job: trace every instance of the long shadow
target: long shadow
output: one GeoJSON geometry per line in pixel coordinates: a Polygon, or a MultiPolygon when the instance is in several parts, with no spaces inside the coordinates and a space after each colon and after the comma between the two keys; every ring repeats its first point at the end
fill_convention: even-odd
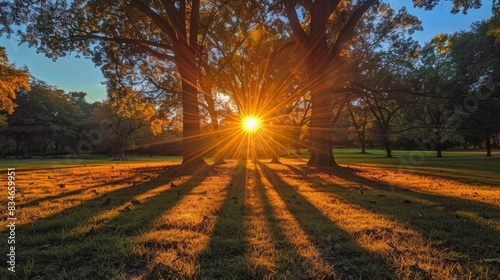
{"type": "MultiPolygon", "coordinates": [[[[370,179],[357,175],[356,172],[350,169],[341,168],[337,169],[317,169],[317,172],[321,172],[330,176],[338,176],[344,179],[350,180],[360,185],[365,185],[381,191],[388,191],[408,194],[414,196],[420,196],[433,202],[440,202],[435,200],[443,199],[448,200],[451,202],[465,205],[470,209],[476,209],[486,213],[490,213],[493,215],[498,212],[500,208],[491,204],[465,198],[456,197],[441,195],[433,193],[427,193],[419,191],[413,191],[408,188],[400,187],[397,185],[370,179]]],[[[292,165],[285,165],[290,169],[303,178],[301,179],[312,180],[321,183],[325,183],[325,180],[319,180],[316,178],[307,176],[304,171],[292,165]]],[[[495,217],[500,218],[500,215],[495,217]]]]}
{"type": "MultiPolygon", "coordinates": [[[[74,195],[80,194],[86,191],[86,190],[95,189],[99,187],[99,185],[93,185],[88,187],[87,187],[67,192],[63,192],[57,195],[51,195],[40,198],[34,200],[28,201],[19,205],[22,208],[26,207],[35,206],[40,203],[45,201],[49,201],[54,199],[58,199],[74,195]]],[[[110,181],[106,181],[106,185],[116,185],[124,183],[131,180],[131,178],[119,178],[121,179],[110,181]]],[[[165,167],[154,167],[150,169],[141,167],[137,168],[133,168],[132,170],[137,171],[151,172],[152,169],[164,170],[166,171],[165,167]]],[[[137,172],[137,174],[133,177],[139,177],[141,173],[137,172]]],[[[23,188],[29,188],[28,186],[23,188]]]]}
{"type": "MultiPolygon", "coordinates": [[[[404,164],[400,164],[396,163],[391,165],[386,164],[372,163],[378,165],[378,167],[382,166],[382,168],[388,168],[388,170],[399,170],[411,174],[419,176],[424,176],[434,178],[438,178],[466,183],[470,180],[471,175],[463,174],[460,172],[460,168],[464,168],[466,167],[460,164],[458,170],[454,165],[453,158],[447,158],[451,161],[445,163],[444,161],[432,166],[426,166],[424,165],[415,167],[410,164],[406,158],[404,160],[404,164]],[[449,169],[446,171],[442,169],[449,169]]],[[[475,164],[479,159],[461,159],[464,160],[470,161],[470,165],[466,165],[469,172],[470,170],[481,171],[486,171],[482,169],[483,165],[481,164],[475,164]]],[[[474,183],[479,183],[500,186],[495,183],[493,179],[487,178],[479,178],[474,180],[474,183]]],[[[489,164],[493,165],[495,160],[499,160],[500,158],[492,159],[484,159],[490,160],[489,164]]],[[[489,171],[493,177],[494,176],[493,167],[489,171]]],[[[433,158],[429,160],[439,160],[441,159],[433,158]]],[[[375,167],[370,165],[369,165],[366,167],[375,167]]]]}
{"type": "Polygon", "coordinates": [[[152,181],[115,190],[85,201],[78,205],[67,208],[62,211],[46,216],[39,220],[31,222],[20,227],[20,229],[25,229],[29,232],[31,228],[36,229],[38,234],[39,233],[46,231],[52,232],[61,230],[63,228],[71,227],[85,219],[106,211],[122,204],[127,201],[129,201],[135,197],[142,194],[163,184],[167,184],[171,180],[171,176],[177,172],[182,173],[189,174],[189,172],[184,172],[182,166],[176,166],[167,170],[165,174],[156,178],[152,181]],[[108,199],[111,200],[107,204],[105,203],[108,199]],[[69,215],[73,219],[68,219],[69,215]]]}
{"type": "MultiPolygon", "coordinates": [[[[143,201],[134,207],[133,211],[124,211],[107,222],[105,226],[94,232],[93,235],[97,235],[102,232],[111,232],[115,234],[130,236],[152,228],[155,220],[161,216],[165,211],[170,209],[180,201],[185,195],[189,194],[191,190],[200,185],[209,175],[212,169],[212,166],[207,166],[202,169],[195,172],[191,170],[183,170],[175,175],[182,176],[195,173],[190,179],[180,184],[175,188],[169,188],[143,201]]],[[[164,178],[156,181],[157,186],[165,184],[174,178],[164,178]]],[[[142,184],[154,189],[149,183],[142,184]]]]}
{"type": "Polygon", "coordinates": [[[240,161],[237,168],[240,172],[233,173],[233,177],[227,192],[226,197],[221,207],[214,227],[210,237],[210,241],[207,247],[201,254],[199,258],[200,267],[195,276],[196,279],[251,279],[247,266],[247,261],[245,251],[248,243],[244,226],[245,205],[246,188],[248,176],[248,171],[245,161],[240,161]]]}
{"type": "Polygon", "coordinates": [[[85,277],[85,279],[107,279],[113,276],[127,260],[130,255],[130,250],[124,238],[138,233],[149,228],[160,215],[172,207],[210,174],[211,167],[204,167],[197,172],[188,166],[174,166],[162,175],[151,181],[111,192],[104,197],[99,197],[86,201],[79,206],[70,208],[39,221],[20,226],[16,229],[20,238],[17,250],[23,252],[19,265],[26,266],[28,261],[33,261],[31,277],[49,278],[60,274],[59,279],[64,279],[67,271],[80,272],[79,277],[85,277]],[[128,202],[135,197],[165,184],[178,177],[194,174],[198,173],[190,179],[174,189],[169,188],[135,206],[131,211],[123,211],[96,229],[92,228],[89,232],[64,239],[65,233],[76,227],[87,224],[92,217],[128,202]],[[101,204],[108,198],[112,201],[106,206],[101,204]],[[104,260],[102,263],[92,264],[96,260],[104,260]],[[119,242],[117,236],[123,236],[119,242]],[[101,274],[108,270],[110,274],[101,274]],[[103,266],[109,268],[103,270],[103,266]],[[111,256],[109,260],[105,258],[111,256]]]}
{"type": "MultiPolygon", "coordinates": [[[[310,271],[307,262],[299,254],[291,239],[285,234],[285,229],[279,224],[279,220],[277,216],[277,210],[271,204],[270,199],[262,182],[261,172],[262,168],[258,168],[260,170],[255,172],[256,178],[256,183],[255,192],[257,198],[264,208],[263,215],[270,229],[271,238],[275,248],[278,251],[277,256],[279,257],[276,261],[277,270],[274,271],[275,275],[270,275],[279,279],[295,279],[318,278],[330,278],[334,275],[324,275],[320,276],[318,272],[316,275],[310,275],[310,271]]],[[[260,274],[256,275],[255,279],[263,279],[269,276],[268,272],[265,271],[260,274]]]]}
{"type": "MultiPolygon", "coordinates": [[[[359,189],[351,190],[343,186],[337,185],[319,178],[308,177],[305,171],[294,166],[288,165],[290,169],[304,180],[311,180],[316,183],[314,187],[319,191],[331,193],[346,201],[359,205],[368,210],[391,218],[398,221],[402,221],[418,231],[430,240],[438,240],[442,242],[433,242],[432,246],[438,250],[446,250],[451,249],[464,255],[473,263],[480,263],[483,258],[494,258],[500,255],[500,241],[498,237],[500,232],[487,225],[489,221],[494,219],[498,221],[500,217],[500,208],[487,204],[465,199],[418,192],[358,176],[353,172],[346,171],[342,173],[343,178],[373,189],[371,190],[365,188],[362,194],[351,195],[353,191],[357,192],[359,189]],[[467,211],[477,216],[478,220],[474,220],[466,216],[467,211]],[[469,240],[464,242],[464,238],[469,240]]],[[[338,176],[334,171],[326,174],[338,176]]],[[[497,273],[500,273],[500,269],[496,268],[497,273]]]]}
{"type": "Polygon", "coordinates": [[[337,226],[315,208],[312,204],[290,185],[284,181],[272,170],[264,164],[259,164],[265,175],[273,184],[275,189],[284,201],[290,200],[286,204],[289,211],[296,219],[315,246],[319,249],[322,259],[330,263],[340,275],[341,278],[372,278],[374,271],[369,269],[376,269],[378,275],[385,274],[385,279],[392,279],[396,278],[395,272],[382,258],[374,253],[365,250],[357,243],[351,239],[347,232],[337,226]],[[332,246],[326,247],[318,241],[329,235],[333,235],[333,243],[341,243],[348,245],[339,247],[332,246]],[[321,224],[321,230],[318,230],[317,224],[321,224]],[[289,198],[292,197],[294,201],[289,198]]]}

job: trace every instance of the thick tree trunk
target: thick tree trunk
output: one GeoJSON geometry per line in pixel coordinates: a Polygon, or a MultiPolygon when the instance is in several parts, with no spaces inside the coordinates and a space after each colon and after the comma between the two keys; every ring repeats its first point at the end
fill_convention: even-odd
{"type": "Polygon", "coordinates": [[[362,154],[366,154],[367,153],[366,150],[366,143],[364,142],[362,143],[361,144],[361,152],[362,154]]]}
{"type": "Polygon", "coordinates": [[[310,126],[311,154],[308,165],[317,166],[337,166],[333,156],[331,136],[333,126],[332,121],[331,93],[329,75],[331,72],[330,61],[327,59],[329,51],[326,41],[316,43],[315,47],[311,47],[314,51],[310,54],[309,58],[306,62],[308,73],[308,81],[311,91],[311,117],[310,126]]]}
{"type": "Polygon", "coordinates": [[[440,158],[442,157],[442,152],[441,148],[438,148],[437,151],[437,157],[440,158]]]}
{"type": "Polygon", "coordinates": [[[205,163],[203,156],[206,151],[200,140],[200,120],[199,105],[197,93],[197,87],[198,81],[197,76],[198,70],[194,52],[187,45],[183,45],[176,50],[177,57],[178,59],[177,64],[182,81],[182,97],[183,119],[183,160],[182,164],[190,164],[205,163]]]}
{"type": "Polygon", "coordinates": [[[126,149],[125,140],[124,140],[120,142],[119,153],[115,155],[115,160],[118,161],[126,161],[128,160],[125,153],[126,149]]]}

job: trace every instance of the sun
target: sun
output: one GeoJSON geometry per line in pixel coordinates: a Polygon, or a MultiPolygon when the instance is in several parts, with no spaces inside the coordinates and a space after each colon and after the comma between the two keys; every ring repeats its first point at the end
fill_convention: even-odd
{"type": "Polygon", "coordinates": [[[258,119],[254,117],[247,117],[242,120],[242,128],[248,132],[252,132],[256,131],[259,127],[260,124],[258,119]]]}

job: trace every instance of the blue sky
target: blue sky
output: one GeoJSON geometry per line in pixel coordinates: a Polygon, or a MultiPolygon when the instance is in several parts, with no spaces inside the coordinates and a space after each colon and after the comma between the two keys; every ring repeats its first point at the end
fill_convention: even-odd
{"type": "MultiPolygon", "coordinates": [[[[47,58],[42,54],[37,54],[35,50],[24,45],[19,46],[14,37],[8,40],[4,37],[0,37],[0,45],[5,46],[10,61],[19,67],[26,65],[29,69],[31,74],[37,78],[66,91],[83,91],[88,93],[87,98],[88,101],[99,101],[106,98],[106,87],[100,84],[105,80],[102,75],[99,68],[96,68],[90,60],[71,56],[60,58],[55,62],[47,58]]],[[[425,11],[421,9],[414,9],[410,0],[389,0],[394,9],[398,9],[403,6],[406,6],[409,12],[419,17],[422,22],[424,31],[416,33],[412,36],[422,44],[428,41],[438,33],[452,33],[461,30],[468,30],[471,23],[478,20],[490,18],[491,14],[491,1],[483,0],[483,7],[479,10],[470,10],[467,15],[450,13],[452,2],[443,1],[431,11],[425,11]]]]}

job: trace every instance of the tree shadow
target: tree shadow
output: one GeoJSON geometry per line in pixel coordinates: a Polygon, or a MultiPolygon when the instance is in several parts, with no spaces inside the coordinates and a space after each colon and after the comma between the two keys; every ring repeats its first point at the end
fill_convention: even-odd
{"type": "Polygon", "coordinates": [[[66,279],[78,276],[87,279],[109,279],[115,277],[119,271],[132,255],[128,236],[137,235],[148,229],[161,214],[170,209],[205,178],[210,175],[211,167],[203,167],[197,171],[194,167],[180,165],[168,168],[164,174],[148,182],[110,192],[105,195],[88,200],[77,206],[69,208],[40,220],[17,227],[20,242],[17,250],[20,260],[19,267],[30,268],[29,278],[38,277],[56,279],[66,279]],[[125,211],[118,212],[115,207],[126,204],[136,197],[149,191],[165,185],[179,177],[192,175],[197,174],[175,188],[167,188],[141,202],[125,211]],[[107,211],[117,211],[112,218],[92,227],[89,231],[71,235],[67,234],[76,228],[92,223],[92,218],[107,211]],[[102,203],[107,199],[111,200],[106,206],[102,203]]]}
{"type": "Polygon", "coordinates": [[[307,272],[304,267],[296,264],[301,262],[301,258],[296,250],[292,240],[285,234],[285,229],[279,225],[279,219],[277,216],[277,210],[273,208],[270,202],[270,199],[266,193],[266,189],[263,183],[263,179],[261,175],[260,170],[254,170],[256,184],[255,191],[257,202],[261,204],[263,208],[263,211],[262,215],[266,222],[269,228],[272,241],[275,249],[279,251],[277,254],[276,265],[278,269],[273,271],[263,270],[257,270],[253,276],[257,279],[263,279],[276,276],[284,279],[291,278],[301,278],[308,277],[307,272]]]}
{"type": "MultiPolygon", "coordinates": [[[[20,208],[35,206],[41,203],[46,201],[50,201],[55,199],[59,199],[83,193],[88,190],[93,190],[91,189],[99,190],[100,184],[95,184],[90,186],[70,191],[63,191],[62,193],[55,195],[51,195],[29,201],[19,204],[20,208]]],[[[123,178],[116,180],[110,181],[106,181],[106,185],[117,185],[129,182],[135,178],[141,176],[139,171],[147,172],[151,172],[151,169],[159,169],[157,170],[166,172],[168,170],[164,167],[158,168],[153,167],[150,169],[148,168],[139,167],[131,169],[136,172],[135,176],[127,178],[123,178]]],[[[161,175],[159,173],[157,177],[161,175]]],[[[155,177],[153,180],[157,179],[155,177]]]]}
{"type": "Polygon", "coordinates": [[[251,278],[247,269],[247,259],[245,255],[245,251],[248,243],[244,226],[245,222],[245,203],[247,191],[248,170],[245,161],[239,161],[237,165],[237,170],[231,180],[226,196],[218,213],[214,228],[210,234],[210,240],[208,245],[199,257],[200,268],[196,273],[195,278],[204,279],[247,279],[251,278]]]}
{"type": "MultiPolygon", "coordinates": [[[[471,180],[471,176],[477,177],[477,174],[469,174],[470,171],[484,172],[485,171],[490,172],[489,176],[494,176],[498,166],[494,166],[496,160],[500,160],[500,157],[492,159],[485,158],[480,160],[476,158],[461,158],[458,167],[455,161],[457,157],[435,158],[429,158],[427,157],[421,158],[415,155],[416,159],[413,159],[405,157],[394,157],[400,161],[393,164],[389,164],[377,162],[373,162],[372,165],[366,165],[370,168],[372,167],[385,168],[388,170],[397,170],[402,172],[419,176],[426,176],[434,178],[440,178],[448,180],[458,181],[464,183],[470,183],[470,181],[485,184],[495,185],[496,181],[487,177],[471,180]],[[418,161],[423,159],[426,161],[432,162],[432,164],[426,165],[425,163],[418,161]],[[486,170],[484,170],[486,161],[488,164],[486,170]],[[467,173],[463,173],[463,169],[467,169],[467,173]]],[[[362,166],[364,165],[352,164],[362,166]]]]}
{"type": "MultiPolygon", "coordinates": [[[[343,200],[360,206],[369,211],[383,215],[397,221],[401,221],[416,230],[430,241],[432,240],[432,247],[438,250],[450,250],[460,253],[465,259],[464,261],[474,264],[481,263],[484,258],[494,258],[500,255],[500,245],[499,232],[494,227],[495,221],[500,220],[500,209],[492,205],[466,199],[419,192],[362,177],[346,169],[341,172],[324,169],[319,169],[318,174],[322,173],[327,176],[339,176],[356,184],[351,188],[335,184],[324,179],[318,178],[312,178],[307,174],[312,170],[304,170],[292,165],[286,165],[304,180],[312,181],[316,190],[336,195],[343,200]]],[[[500,273],[500,268],[493,269],[493,265],[491,265],[493,272],[500,273]]]]}
{"type": "Polygon", "coordinates": [[[302,229],[308,236],[310,241],[319,249],[322,259],[330,263],[337,273],[336,277],[345,278],[372,278],[374,271],[370,269],[376,269],[378,275],[385,275],[385,278],[392,279],[396,277],[392,268],[384,259],[374,253],[367,251],[352,239],[347,232],[337,226],[324,215],[292,186],[280,178],[277,173],[264,164],[260,164],[264,174],[269,181],[273,183],[274,188],[286,203],[287,209],[295,218],[300,225],[302,229]],[[332,244],[325,244],[324,237],[329,235],[333,236],[332,244]],[[334,243],[341,243],[346,246],[336,247],[334,243]],[[315,225],[317,224],[322,224],[321,230],[315,225]]]}

